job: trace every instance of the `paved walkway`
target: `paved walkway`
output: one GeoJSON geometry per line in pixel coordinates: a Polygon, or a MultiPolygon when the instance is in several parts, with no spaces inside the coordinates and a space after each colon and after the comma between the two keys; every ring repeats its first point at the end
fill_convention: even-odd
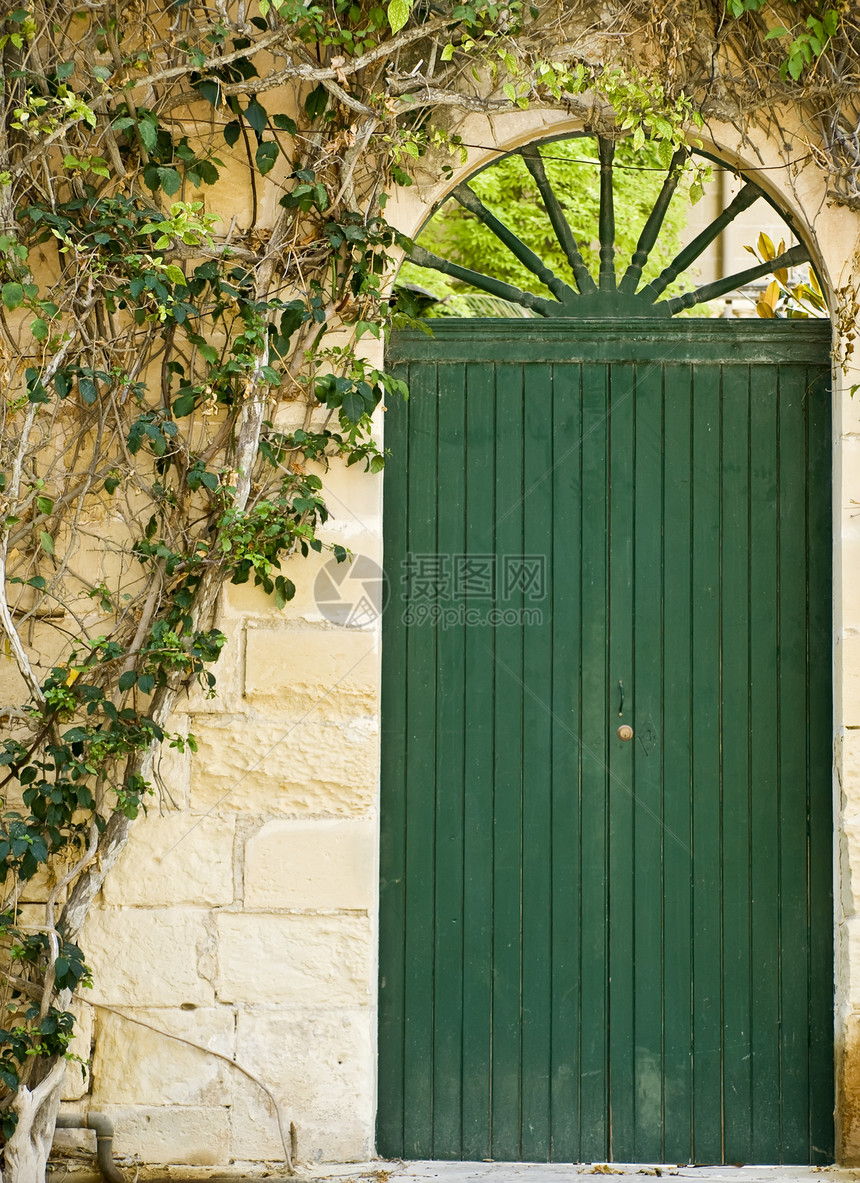
{"type": "MultiPolygon", "coordinates": [[[[671,1177],[696,1183],[860,1183],[860,1169],[829,1167],[700,1167],[665,1164],[630,1165],[624,1164],[549,1164],[437,1162],[378,1162],[313,1168],[313,1178],[328,1183],[568,1183],[575,1179],[580,1183],[593,1183],[587,1176],[614,1176],[612,1183],[645,1183],[643,1176],[671,1177]]],[[[308,1178],[309,1174],[300,1167],[298,1176],[308,1178]]]]}

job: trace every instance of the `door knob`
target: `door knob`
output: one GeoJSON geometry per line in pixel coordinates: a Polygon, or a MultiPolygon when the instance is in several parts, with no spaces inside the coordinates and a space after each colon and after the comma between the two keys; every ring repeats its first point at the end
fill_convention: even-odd
{"type": "Polygon", "coordinates": [[[618,727],[617,734],[619,739],[623,741],[628,741],[632,739],[634,734],[632,727],[626,724],[624,724],[618,727]]]}

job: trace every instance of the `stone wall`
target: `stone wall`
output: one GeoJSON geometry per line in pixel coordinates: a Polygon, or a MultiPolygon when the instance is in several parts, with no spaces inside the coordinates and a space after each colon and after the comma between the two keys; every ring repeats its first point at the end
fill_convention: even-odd
{"type": "MultiPolygon", "coordinates": [[[[293,1121],[301,1160],[355,1160],[372,1156],[374,1119],[379,652],[378,620],[353,629],[330,624],[315,606],[313,581],[328,555],[291,559],[288,572],[298,586],[297,597],[282,613],[262,593],[244,586],[228,590],[218,621],[230,638],[219,665],[219,697],[210,701],[195,693],[182,720],[200,742],[197,756],[170,754],[159,768],[160,798],[134,826],[132,838],[87,925],[83,941],[96,986],[86,993],[94,1013],[92,1077],[87,1103],[116,1121],[115,1153],[151,1164],[234,1165],[284,1161],[275,1107],[245,1069],[271,1089],[287,1132],[293,1121]]],[[[327,535],[359,554],[380,558],[381,476],[336,469],[326,481],[334,517],[327,535]]],[[[81,1097],[80,1070],[70,1069],[70,1096],[81,1097]]]]}

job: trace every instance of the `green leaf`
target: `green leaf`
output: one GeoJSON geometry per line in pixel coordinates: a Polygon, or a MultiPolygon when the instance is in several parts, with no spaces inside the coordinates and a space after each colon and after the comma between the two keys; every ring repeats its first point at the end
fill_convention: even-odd
{"type": "Polygon", "coordinates": [[[137,685],[141,692],[145,694],[151,694],[155,684],[155,679],[152,675],[146,674],[139,678],[137,685]]]}
{"type": "Polygon", "coordinates": [[[51,535],[45,531],[40,531],[40,540],[42,548],[47,554],[54,555],[55,551],[54,541],[51,535]]]}
{"type": "Polygon", "coordinates": [[[36,503],[38,510],[41,514],[50,514],[53,510],[54,504],[51,498],[43,496],[37,496],[36,503]]]}
{"type": "Polygon", "coordinates": [[[215,109],[219,106],[221,99],[221,87],[218,81],[209,79],[205,79],[195,83],[195,88],[215,109]]]}
{"type": "Polygon", "coordinates": [[[408,0],[390,0],[387,10],[388,20],[392,33],[397,33],[407,22],[411,13],[412,3],[408,0]]]}
{"type": "Polygon", "coordinates": [[[118,681],[118,688],[122,693],[130,689],[137,683],[138,675],[136,671],[132,670],[128,670],[121,675],[118,681]]]}
{"type": "Polygon", "coordinates": [[[328,94],[322,84],[318,84],[308,95],[305,100],[305,110],[310,120],[315,120],[325,112],[328,104],[328,94]]]}
{"type": "Polygon", "coordinates": [[[214,184],[218,181],[220,174],[215,164],[207,160],[199,160],[196,165],[196,169],[203,183],[210,185],[214,184]]]}
{"type": "Polygon", "coordinates": [[[256,98],[252,98],[244,112],[244,116],[246,120],[258,136],[262,136],[268,121],[268,114],[264,107],[258,102],[256,98]]]}
{"type": "Polygon", "coordinates": [[[165,275],[173,282],[187,287],[187,281],[184,273],[178,265],[172,264],[168,264],[165,268],[165,275]]]}
{"type": "Polygon", "coordinates": [[[360,420],[366,412],[366,406],[364,398],[356,392],[349,392],[344,397],[341,406],[341,410],[344,417],[350,422],[354,424],[360,421],[360,420]]]}
{"type": "Polygon", "coordinates": [[[241,135],[241,126],[238,120],[233,120],[226,124],[223,130],[224,139],[229,147],[233,147],[241,135]]]}
{"type": "Polygon", "coordinates": [[[782,26],[777,26],[770,29],[765,36],[765,41],[767,41],[789,35],[789,30],[782,26]]]}
{"type": "Polygon", "coordinates": [[[193,393],[182,395],[175,400],[172,407],[173,413],[176,418],[181,418],[189,415],[194,411],[196,403],[196,395],[193,393]]]}
{"type": "Polygon", "coordinates": [[[261,174],[265,175],[271,171],[279,154],[279,147],[277,143],[273,141],[259,143],[255,155],[255,160],[258,168],[261,174]]]}
{"type": "Polygon", "coordinates": [[[277,129],[285,131],[294,138],[297,133],[297,127],[293,119],[284,114],[278,113],[271,117],[274,125],[277,129]]]}
{"type": "Polygon", "coordinates": [[[120,478],[116,477],[107,477],[104,482],[104,488],[107,493],[111,495],[114,493],[119,486],[121,482],[120,478]]]}
{"type": "Polygon", "coordinates": [[[166,195],[171,196],[178,192],[181,186],[181,178],[179,173],[176,169],[169,167],[158,167],[157,172],[160,185],[166,195]]]}
{"type": "Polygon", "coordinates": [[[148,153],[154,152],[157,147],[158,139],[158,122],[151,118],[144,118],[139,120],[137,125],[138,133],[142,144],[148,153]]]}
{"type": "Polygon", "coordinates": [[[21,284],[13,281],[3,284],[1,293],[3,302],[7,308],[11,310],[20,306],[24,298],[24,291],[21,284]]]}
{"type": "Polygon", "coordinates": [[[45,340],[48,334],[49,328],[47,322],[41,318],[37,318],[31,322],[31,332],[34,338],[39,341],[45,340]]]}
{"type": "Polygon", "coordinates": [[[97,399],[98,391],[96,384],[90,377],[80,377],[78,385],[82,400],[88,406],[93,405],[97,399]]]}
{"type": "Polygon", "coordinates": [[[443,49],[441,55],[441,61],[448,61],[452,59],[454,51],[454,47],[452,43],[449,42],[443,49]]]}

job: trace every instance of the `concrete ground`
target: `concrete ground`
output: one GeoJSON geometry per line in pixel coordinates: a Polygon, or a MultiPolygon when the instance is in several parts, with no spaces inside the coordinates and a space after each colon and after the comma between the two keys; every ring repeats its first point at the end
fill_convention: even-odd
{"type": "MultiPolygon", "coordinates": [[[[700,1167],[669,1164],[543,1164],[464,1162],[377,1162],[338,1167],[319,1167],[313,1169],[313,1178],[328,1183],[469,1183],[568,1183],[575,1179],[582,1183],[589,1183],[585,1176],[615,1176],[613,1183],[644,1183],[642,1176],[671,1177],[696,1183],[860,1183],[860,1168],[751,1166],[737,1167],[700,1167]]],[[[309,1180],[309,1176],[299,1167],[299,1177],[309,1180]]]]}

